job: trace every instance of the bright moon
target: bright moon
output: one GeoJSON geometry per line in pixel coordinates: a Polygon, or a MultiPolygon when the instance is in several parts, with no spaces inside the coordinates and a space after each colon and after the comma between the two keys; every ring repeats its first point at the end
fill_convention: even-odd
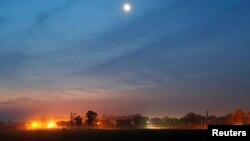
{"type": "Polygon", "coordinates": [[[131,10],[131,5],[129,4],[124,4],[123,8],[125,12],[130,12],[131,10]]]}

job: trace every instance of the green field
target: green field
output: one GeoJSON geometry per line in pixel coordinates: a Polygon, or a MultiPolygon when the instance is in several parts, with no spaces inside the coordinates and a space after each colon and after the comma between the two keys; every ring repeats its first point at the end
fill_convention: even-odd
{"type": "Polygon", "coordinates": [[[206,141],[207,139],[207,131],[205,130],[63,130],[49,131],[41,130],[39,131],[0,131],[0,141],[132,141],[136,140],[141,141],[188,141],[186,140],[195,141],[206,141]]]}

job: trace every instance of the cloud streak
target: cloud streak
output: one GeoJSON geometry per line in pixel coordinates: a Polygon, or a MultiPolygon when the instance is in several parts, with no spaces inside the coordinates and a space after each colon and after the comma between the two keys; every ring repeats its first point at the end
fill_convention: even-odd
{"type": "Polygon", "coordinates": [[[41,102],[42,101],[30,98],[24,97],[20,97],[22,98],[12,99],[14,100],[9,100],[1,102],[0,103],[2,105],[13,105],[11,106],[16,105],[21,105],[32,104],[36,104],[41,102]]]}

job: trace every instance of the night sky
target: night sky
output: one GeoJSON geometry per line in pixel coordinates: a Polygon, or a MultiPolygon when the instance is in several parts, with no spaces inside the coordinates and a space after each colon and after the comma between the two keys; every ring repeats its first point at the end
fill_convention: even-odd
{"type": "Polygon", "coordinates": [[[90,109],[102,114],[126,115],[139,113],[150,116],[161,116],[166,115],[178,117],[192,111],[204,115],[207,109],[212,114],[224,115],[238,108],[245,110],[250,110],[250,0],[244,0],[21,0],[0,0],[0,120],[11,118],[19,120],[35,116],[67,115],[70,111],[84,113],[90,109]],[[122,6],[127,3],[133,7],[129,12],[124,11],[122,6]]]}

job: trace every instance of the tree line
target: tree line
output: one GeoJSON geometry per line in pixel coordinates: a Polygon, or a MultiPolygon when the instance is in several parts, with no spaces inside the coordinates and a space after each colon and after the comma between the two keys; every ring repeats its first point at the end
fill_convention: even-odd
{"type": "Polygon", "coordinates": [[[98,121],[97,118],[98,114],[96,112],[89,110],[86,114],[86,119],[84,122],[82,117],[76,113],[70,113],[69,119],[71,120],[67,121],[59,121],[57,122],[57,126],[64,127],[62,128],[66,128],[69,127],[67,128],[83,127],[94,128],[98,125],[98,121]]]}
{"type": "Polygon", "coordinates": [[[58,122],[58,126],[65,127],[63,128],[72,127],[76,127],[99,128],[162,128],[207,128],[208,125],[250,125],[250,112],[244,112],[241,110],[237,110],[233,113],[227,114],[226,116],[222,116],[218,117],[214,115],[206,115],[206,116],[198,114],[191,112],[180,118],[175,118],[167,116],[150,118],[146,116],[139,114],[123,116],[119,116],[105,115],[98,117],[96,112],[90,111],[86,112],[86,120],[83,122],[83,118],[76,114],[70,113],[70,121],[62,121],[58,122]]]}
{"type": "MultiPolygon", "coordinates": [[[[232,113],[225,115],[227,116],[222,116],[218,117],[214,115],[209,115],[203,116],[205,115],[196,114],[191,112],[180,118],[175,118],[167,116],[150,118],[146,116],[139,114],[123,116],[104,115],[98,118],[98,113],[90,110],[86,112],[84,116],[78,114],[73,112],[69,114],[69,120],[63,121],[57,121],[57,126],[63,129],[78,128],[92,128],[90,129],[97,128],[207,128],[208,125],[250,125],[250,112],[245,112],[239,109],[232,113]]],[[[6,123],[0,120],[0,129],[15,129],[25,124],[14,122],[10,120],[6,123]]]]}

